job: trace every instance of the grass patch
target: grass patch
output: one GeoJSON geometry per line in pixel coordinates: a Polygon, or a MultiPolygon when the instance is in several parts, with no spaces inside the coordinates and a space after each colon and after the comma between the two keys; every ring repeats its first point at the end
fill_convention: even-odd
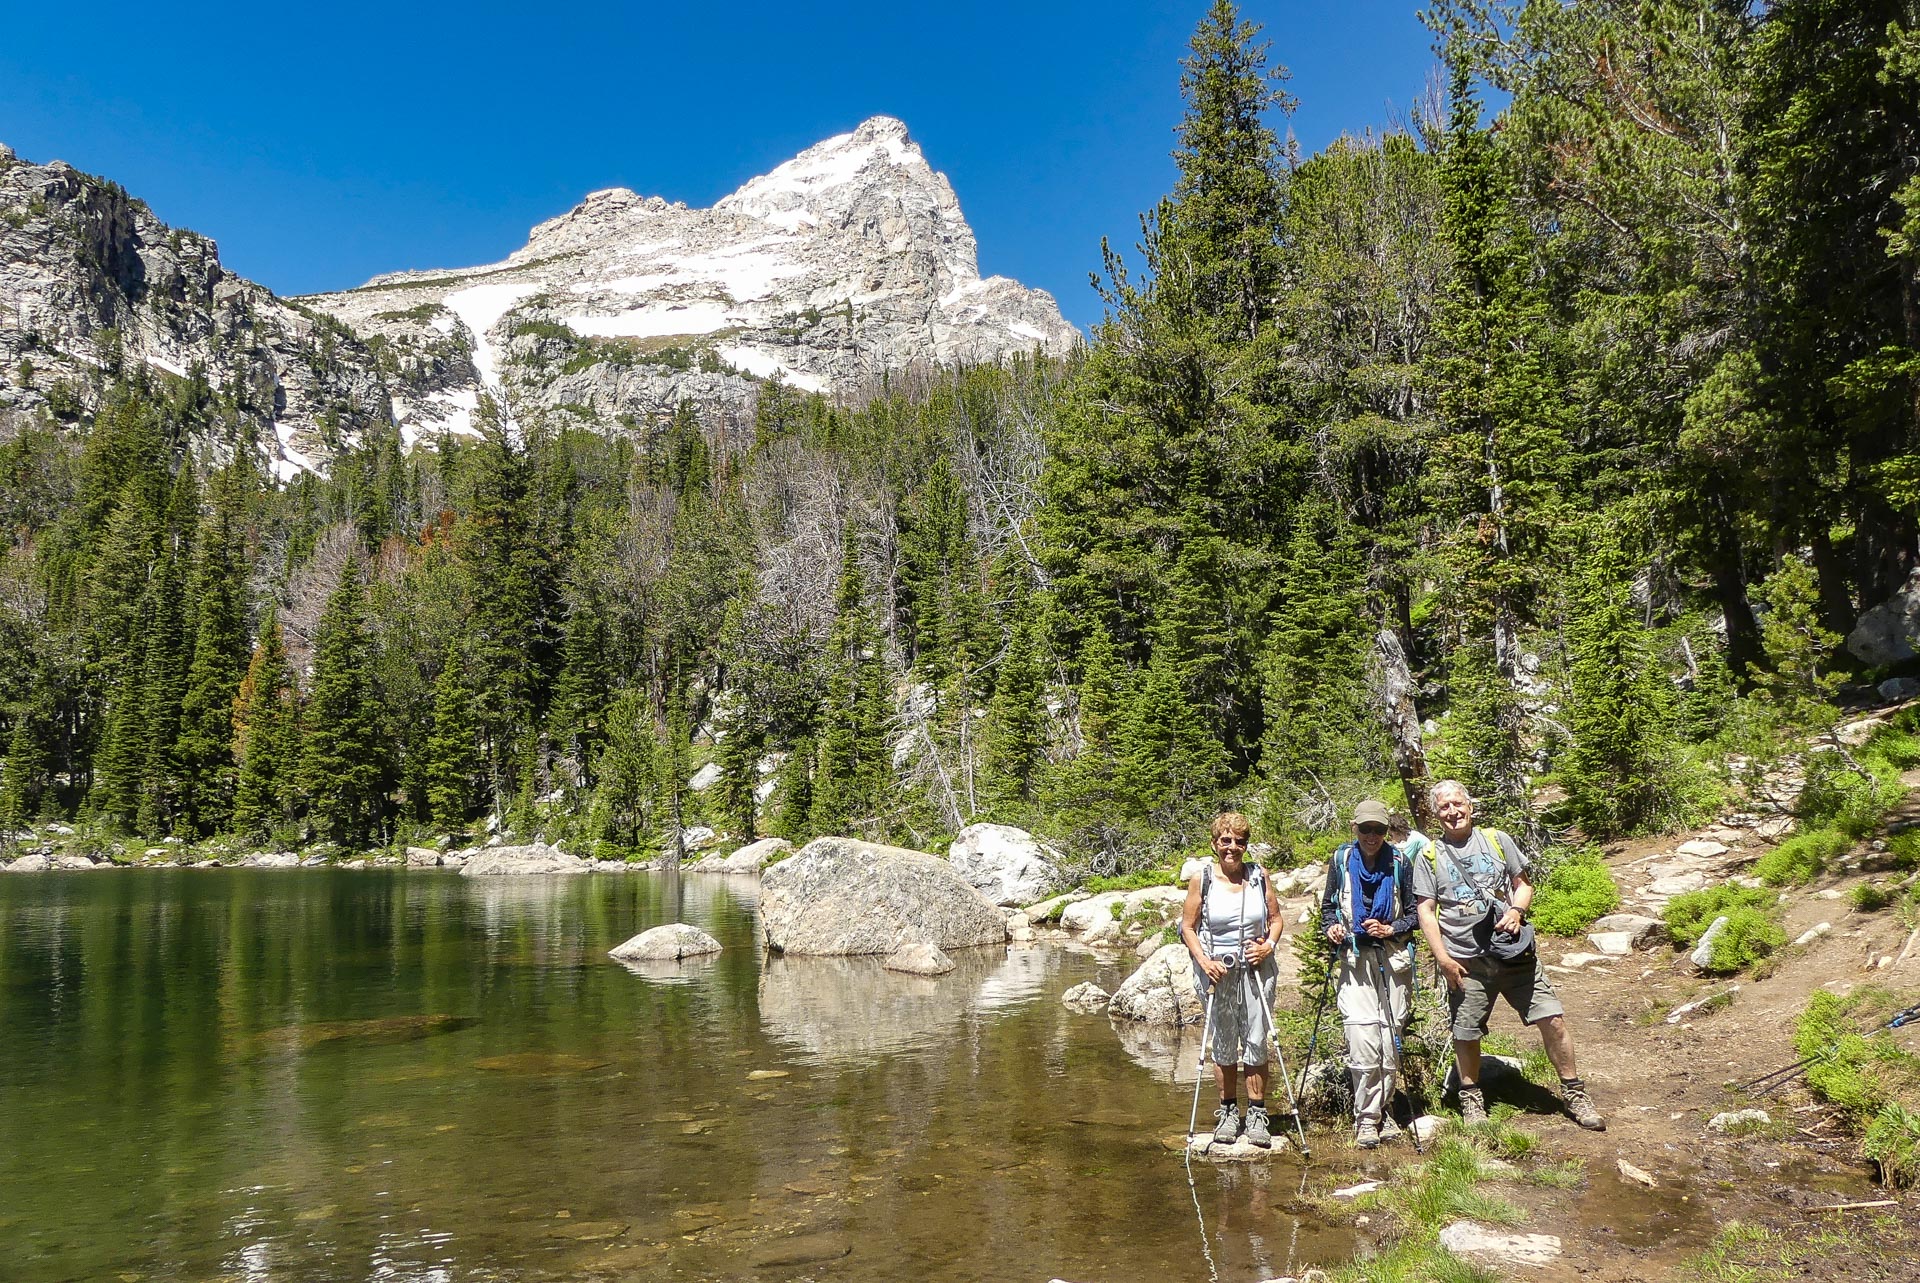
{"type": "Polygon", "coordinates": [[[1716,918],[1724,914],[1728,919],[1727,927],[1715,938],[1707,970],[1719,973],[1734,972],[1762,961],[1787,942],[1777,897],[1771,890],[1725,884],[1675,896],[1667,905],[1663,916],[1673,938],[1688,948],[1696,945],[1716,918]]]}
{"type": "Polygon", "coordinates": [[[1795,834],[1760,858],[1755,867],[1755,874],[1769,886],[1797,886],[1809,882],[1852,847],[1855,838],[1837,828],[1824,828],[1795,834]]]}
{"type": "Polygon", "coordinates": [[[1814,1095],[1838,1108],[1844,1123],[1860,1137],[1860,1154],[1877,1164],[1882,1182],[1899,1189],[1920,1182],[1920,1058],[1902,1049],[1886,1030],[1878,1029],[1899,1005],[1900,999],[1885,989],[1869,986],[1844,999],[1824,991],[1814,993],[1796,1026],[1795,1045],[1798,1054],[1815,1060],[1806,1073],[1808,1086],[1814,1095]],[[1864,1036],[1858,1031],[1862,1025],[1878,1031],[1864,1036]]]}
{"type": "Polygon", "coordinates": [[[1085,882],[1082,889],[1095,894],[1113,891],[1129,891],[1157,886],[1176,885],[1174,880],[1179,870],[1173,865],[1159,865],[1119,875],[1091,877],[1085,882]]]}
{"type": "Polygon", "coordinates": [[[1574,936],[1582,932],[1596,920],[1614,911],[1620,903],[1620,893],[1611,873],[1596,849],[1586,848],[1564,859],[1552,869],[1531,906],[1531,918],[1537,931],[1560,937],[1574,936]]]}
{"type": "MultiPolygon", "coordinates": [[[[1797,1239],[1784,1232],[1733,1220],[1722,1227],[1712,1244],[1703,1252],[1682,1262],[1679,1276],[1705,1283],[1780,1283],[1812,1277],[1839,1277],[1819,1268],[1829,1252],[1859,1250],[1864,1243],[1895,1241],[1899,1223],[1892,1217],[1876,1216],[1854,1220],[1797,1239]]],[[[1892,1274],[1875,1277],[1898,1277],[1892,1274]]]]}
{"type": "Polygon", "coordinates": [[[1570,1159],[1557,1163],[1543,1165],[1530,1169],[1525,1176],[1529,1183],[1544,1187],[1563,1190],[1577,1188],[1584,1184],[1587,1178],[1587,1168],[1583,1159],[1570,1159]]]}

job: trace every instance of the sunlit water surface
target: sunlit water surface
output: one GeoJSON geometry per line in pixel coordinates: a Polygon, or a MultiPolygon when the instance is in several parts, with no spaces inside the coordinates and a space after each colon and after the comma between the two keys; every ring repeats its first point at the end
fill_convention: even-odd
{"type": "Polygon", "coordinates": [[[1257,1280],[1345,1257],[1352,1243],[1297,1211],[1298,1167],[1194,1168],[1199,1207],[1167,1139],[1185,1129],[1192,1057],[1063,1008],[1058,995],[1083,979],[1115,988],[1127,965],[1049,948],[963,951],[956,972],[932,980],[883,972],[877,959],[766,959],[756,944],[753,880],[642,875],[470,880],[440,872],[179,870],[0,877],[0,1281],[744,1279],[1121,1281],[1205,1277],[1201,1216],[1221,1280],[1257,1280]],[[726,946],[715,959],[640,969],[610,961],[606,950],[646,927],[678,919],[703,927],[726,946]]]}

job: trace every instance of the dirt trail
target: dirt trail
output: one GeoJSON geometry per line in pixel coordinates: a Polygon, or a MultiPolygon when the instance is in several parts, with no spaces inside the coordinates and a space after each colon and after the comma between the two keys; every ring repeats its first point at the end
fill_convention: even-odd
{"type": "MultiPolygon", "coordinates": [[[[1518,1277],[1633,1283],[1697,1276],[1681,1264],[1708,1245],[1725,1222],[1762,1223],[1794,1243],[1841,1228],[1838,1244],[1822,1247],[1810,1276],[1909,1281],[1920,1275],[1920,1200],[1872,1184],[1872,1167],[1799,1082],[1759,1100],[1731,1088],[1795,1061],[1792,1026],[1816,988],[1848,993],[1863,983],[1884,985],[1920,1002],[1920,932],[1910,932],[1893,908],[1859,913],[1849,897],[1871,848],[1863,843],[1829,875],[1789,892],[1786,922],[1789,942],[1823,922],[1831,929],[1805,945],[1789,945],[1764,979],[1698,977],[1687,955],[1663,943],[1612,960],[1559,969],[1559,957],[1595,952],[1591,941],[1541,941],[1572,1024],[1582,1072],[1610,1121],[1605,1133],[1582,1132],[1564,1117],[1530,1113],[1521,1121],[1551,1156],[1587,1160],[1587,1189],[1524,1198],[1532,1224],[1563,1236],[1566,1258],[1545,1270],[1508,1270],[1518,1277]],[[1750,1104],[1764,1106],[1775,1123],[1760,1135],[1724,1137],[1706,1127],[1715,1114],[1750,1104]],[[1732,999],[1668,1023],[1672,1009],[1737,985],[1732,999]],[[1822,1213],[1819,1208],[1894,1197],[1897,1207],[1822,1213]],[[1658,1181],[1651,1191],[1618,1175],[1621,1159],[1658,1181]]],[[[1654,916],[1677,891],[1743,877],[1785,831],[1779,816],[1739,816],[1744,822],[1618,846],[1606,855],[1622,893],[1622,911],[1654,916]]],[[[1920,790],[1891,818],[1890,829],[1920,822],[1920,790]]],[[[1539,1041],[1505,1011],[1495,1023],[1530,1048],[1539,1041]]],[[[1895,1034],[1910,1052],[1920,1053],[1920,1027],[1895,1034]]],[[[1791,1269],[1758,1277],[1806,1277],[1791,1269]]],[[[1920,772],[1909,772],[1906,784],[1920,789],[1920,772]]]]}
{"type": "MultiPolygon", "coordinates": [[[[1788,945],[1767,977],[1701,978],[1684,953],[1662,942],[1611,960],[1559,965],[1564,956],[1599,952],[1587,939],[1541,941],[1574,1030],[1580,1069],[1610,1122],[1606,1133],[1586,1133],[1558,1113],[1530,1112],[1512,1120],[1539,1138],[1541,1158],[1584,1160],[1589,1178],[1572,1191],[1515,1185],[1500,1191],[1530,1213],[1521,1231],[1559,1234],[1565,1255],[1545,1268],[1497,1267],[1510,1278],[1623,1283],[1702,1277],[1682,1264],[1705,1249],[1729,1220],[1762,1225],[1782,1234],[1787,1259],[1761,1273],[1727,1276],[1759,1280],[1809,1277],[1910,1283],[1920,1276],[1920,1197],[1874,1185],[1872,1168],[1799,1082],[1759,1100],[1730,1088],[1795,1061],[1793,1024],[1816,988],[1845,994],[1868,982],[1920,999],[1920,933],[1909,931],[1894,908],[1860,913],[1848,897],[1872,848],[1862,843],[1841,867],[1790,893],[1784,920],[1790,942],[1824,921],[1830,929],[1806,945],[1788,945]],[[1728,1137],[1708,1130],[1714,1114],[1757,1104],[1775,1121],[1759,1135],[1728,1137]],[[1669,1022],[1673,1008],[1736,985],[1732,1000],[1669,1022]],[[1838,1213],[1818,1208],[1895,1197],[1895,1207],[1838,1213]],[[1649,1190],[1618,1174],[1621,1159],[1653,1177],[1649,1190]]],[[[1751,864],[1787,831],[1781,817],[1748,815],[1692,833],[1617,845],[1606,854],[1623,896],[1621,911],[1655,917],[1670,894],[1751,874],[1751,864]]],[[[1492,1027],[1531,1051],[1539,1041],[1502,1005],[1492,1027]]],[[[1920,823],[1920,771],[1906,780],[1917,791],[1891,819],[1891,828],[1920,823]]],[[[1920,1054],[1920,1026],[1896,1033],[1906,1048],[1920,1054]]],[[[1367,1166],[1377,1176],[1401,1159],[1391,1157],[1367,1166]]],[[[1540,1092],[1532,1104],[1552,1108],[1540,1092]]]]}

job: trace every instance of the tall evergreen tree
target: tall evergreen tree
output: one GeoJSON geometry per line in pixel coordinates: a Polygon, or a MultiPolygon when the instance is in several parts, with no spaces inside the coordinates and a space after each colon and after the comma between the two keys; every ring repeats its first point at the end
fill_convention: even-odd
{"type": "Polygon", "coordinates": [[[988,737],[986,753],[992,797],[1004,802],[1021,803],[1032,800],[1044,753],[1046,680],[1038,650],[1032,608],[1024,602],[1016,613],[988,712],[988,737]]]}
{"type": "Polygon", "coordinates": [[[173,755],[180,772],[180,829],[189,836],[202,836],[224,830],[231,819],[237,775],[232,725],[234,701],[247,664],[241,597],[243,593],[234,545],[232,477],[227,478],[221,489],[213,516],[201,534],[192,598],[197,616],[193,652],[173,755]]]}
{"type": "Polygon", "coordinates": [[[350,558],[316,628],[313,684],[303,721],[304,741],[298,777],[313,827],[325,838],[350,849],[362,849],[370,843],[385,808],[377,790],[382,773],[377,711],[368,671],[370,644],[365,623],[360,561],[350,558]]]}
{"type": "Polygon", "coordinates": [[[478,735],[472,714],[473,694],[464,676],[464,660],[456,644],[448,644],[434,688],[433,728],[427,742],[425,770],[427,794],[433,824],[442,831],[455,832],[464,828],[473,813],[479,760],[478,735]]]}
{"type": "Polygon", "coordinates": [[[262,841],[293,818],[300,751],[297,697],[287,659],[284,638],[275,610],[269,606],[247,669],[234,699],[232,740],[239,764],[231,823],[234,832],[252,841],[262,841]]]}
{"type": "Polygon", "coordinates": [[[1629,512],[1609,512],[1592,524],[1589,549],[1568,626],[1571,659],[1571,698],[1567,721],[1573,737],[1560,772],[1572,812],[1589,835],[1602,838],[1653,828],[1672,817],[1676,790],[1673,729],[1673,687],[1656,661],[1632,597],[1633,563],[1618,532],[1645,526],[1629,512]]]}

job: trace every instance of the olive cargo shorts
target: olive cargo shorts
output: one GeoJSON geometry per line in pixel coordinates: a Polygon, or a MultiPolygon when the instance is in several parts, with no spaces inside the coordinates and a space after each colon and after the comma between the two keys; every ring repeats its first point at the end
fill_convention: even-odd
{"type": "Polygon", "coordinates": [[[1496,997],[1503,997],[1528,1026],[1565,1012],[1549,980],[1537,948],[1529,964],[1507,965],[1490,958],[1474,957],[1459,959],[1465,969],[1462,990],[1447,990],[1452,1021],[1452,1036],[1456,1042],[1478,1042],[1485,1036],[1496,997]]]}

